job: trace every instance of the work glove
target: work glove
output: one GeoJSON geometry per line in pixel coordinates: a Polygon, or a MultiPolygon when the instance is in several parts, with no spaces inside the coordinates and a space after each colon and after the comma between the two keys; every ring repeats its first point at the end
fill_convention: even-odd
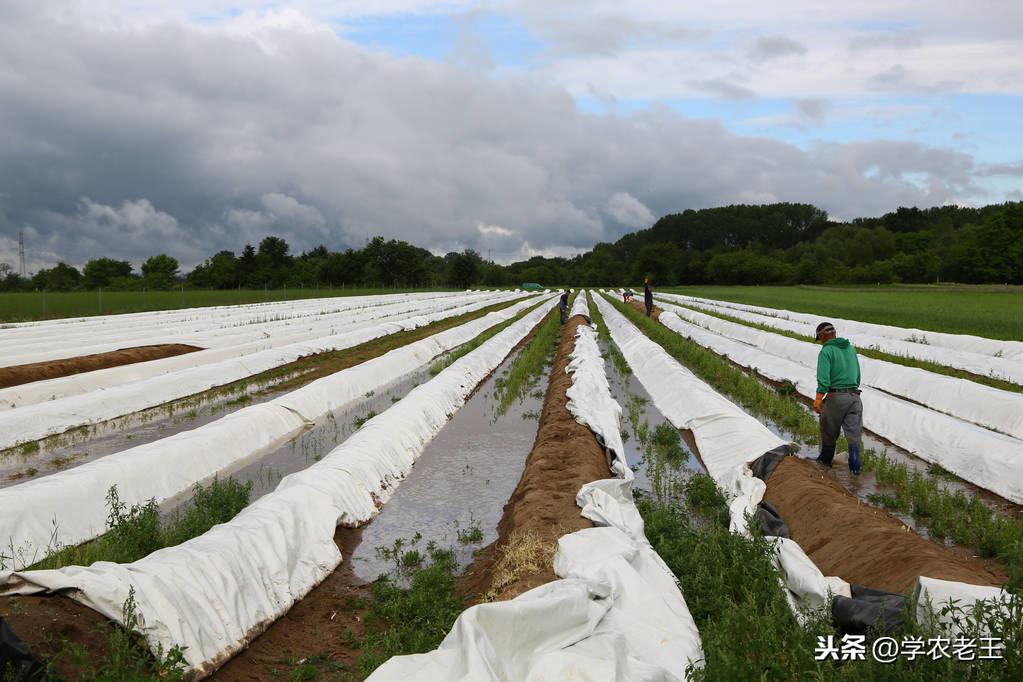
{"type": "Polygon", "coordinates": [[[825,394],[820,393],[816,393],[813,408],[815,413],[820,414],[822,411],[823,405],[823,401],[825,394]]]}

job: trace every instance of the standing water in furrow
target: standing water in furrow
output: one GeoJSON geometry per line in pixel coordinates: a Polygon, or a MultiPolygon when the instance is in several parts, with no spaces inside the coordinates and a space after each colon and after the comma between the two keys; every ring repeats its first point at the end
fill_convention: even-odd
{"type": "MultiPolygon", "coordinates": [[[[414,473],[405,480],[374,520],[361,531],[361,541],[352,554],[353,569],[359,578],[369,581],[392,570],[395,563],[388,552],[397,540],[403,543],[415,541],[424,548],[431,541],[442,547],[453,547],[460,568],[470,563],[475,549],[496,539],[502,507],[515,487],[536,435],[539,414],[543,403],[543,392],[530,389],[501,413],[499,396],[501,383],[522,351],[505,360],[427,446],[417,462],[414,473]]],[[[544,377],[549,373],[549,365],[544,365],[544,377]]]]}

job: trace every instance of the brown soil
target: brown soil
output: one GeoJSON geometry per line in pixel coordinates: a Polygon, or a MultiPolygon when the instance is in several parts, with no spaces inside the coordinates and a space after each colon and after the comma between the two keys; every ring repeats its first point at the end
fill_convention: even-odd
{"type": "MultiPolygon", "coordinates": [[[[634,297],[630,304],[636,309],[645,314],[646,310],[644,302],[641,299],[637,300],[634,297]]],[[[663,308],[658,307],[655,303],[653,307],[651,317],[656,321],[658,320],[663,308]]]]}
{"type": "Polygon", "coordinates": [[[0,599],[0,615],[37,658],[54,666],[62,679],[77,679],[84,668],[99,669],[110,656],[109,632],[113,626],[105,616],[68,598],[59,596],[25,596],[0,599]],[[85,653],[85,659],[82,666],[74,665],[66,651],[61,654],[65,641],[82,647],[85,653]]]}
{"type": "Polygon", "coordinates": [[[609,477],[606,455],[589,428],[576,422],[567,409],[567,390],[571,385],[571,377],[565,370],[574,347],[576,328],[587,321],[577,314],[563,326],[534,445],[525,462],[523,475],[505,507],[498,529],[498,540],[480,551],[462,578],[461,586],[467,594],[500,600],[509,599],[556,578],[550,563],[517,574],[508,584],[494,585],[495,574],[507,549],[519,539],[529,536],[540,544],[552,547],[561,535],[592,526],[590,521],[582,517],[575,501],[576,493],[584,483],[609,477]]]}
{"type": "Polygon", "coordinates": [[[863,503],[828,476],[812,462],[796,457],[786,457],[768,479],[765,500],[775,506],[789,527],[792,539],[798,543],[825,575],[836,575],[852,583],[903,594],[911,589],[920,575],[941,579],[980,585],[1000,585],[1005,583],[1004,575],[997,565],[977,558],[957,556],[955,552],[920,536],[888,513],[863,503]]]}
{"type": "Polygon", "coordinates": [[[0,389],[18,385],[81,373],[186,354],[202,350],[198,347],[181,344],[164,344],[129,348],[103,353],[81,356],[58,360],[5,367],[0,368],[0,389]]]}
{"type": "Polygon", "coordinates": [[[342,564],[321,583],[251,643],[247,649],[239,653],[212,675],[215,680],[263,680],[275,677],[284,677],[302,661],[320,661],[333,672],[354,669],[361,652],[347,642],[349,631],[360,639],[365,633],[364,618],[371,593],[370,585],[359,579],[354,573],[351,558],[361,539],[361,530],[338,528],[334,539],[343,556],[342,564]]]}

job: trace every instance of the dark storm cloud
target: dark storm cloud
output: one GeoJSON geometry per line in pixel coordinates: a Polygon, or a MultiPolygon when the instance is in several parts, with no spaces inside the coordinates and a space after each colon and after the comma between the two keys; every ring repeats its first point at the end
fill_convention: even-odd
{"type": "Polygon", "coordinates": [[[842,217],[878,213],[905,204],[941,204],[972,190],[973,162],[968,156],[906,143],[835,144],[805,150],[767,139],[736,136],[713,121],[688,119],[660,107],[619,117],[581,114],[569,93],[526,79],[496,80],[449,65],[368,52],[309,22],[247,24],[244,31],[173,24],[126,28],[49,18],[38,2],[13,1],[0,8],[0,261],[12,262],[18,229],[25,226],[32,264],[64,259],[76,264],[104,254],[135,261],[165,250],[190,265],[221,248],[237,249],[270,233],[283,235],[297,248],[361,244],[368,233],[402,238],[437,251],[468,247],[493,250],[494,259],[508,260],[537,253],[569,253],[611,239],[663,213],[740,201],[812,201],[842,217]]]}

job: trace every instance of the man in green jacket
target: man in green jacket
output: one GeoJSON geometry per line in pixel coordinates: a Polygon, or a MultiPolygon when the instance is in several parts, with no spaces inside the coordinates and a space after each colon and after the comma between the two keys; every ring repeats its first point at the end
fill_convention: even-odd
{"type": "Polygon", "coordinates": [[[817,328],[816,338],[823,346],[818,356],[817,371],[817,387],[813,410],[820,415],[821,449],[817,462],[830,467],[835,453],[836,443],[840,430],[844,431],[848,444],[848,459],[850,471],[854,474],[860,474],[862,433],[862,404],[860,396],[860,370],[856,351],[847,339],[837,337],[836,329],[830,322],[822,322],[817,328]]]}

